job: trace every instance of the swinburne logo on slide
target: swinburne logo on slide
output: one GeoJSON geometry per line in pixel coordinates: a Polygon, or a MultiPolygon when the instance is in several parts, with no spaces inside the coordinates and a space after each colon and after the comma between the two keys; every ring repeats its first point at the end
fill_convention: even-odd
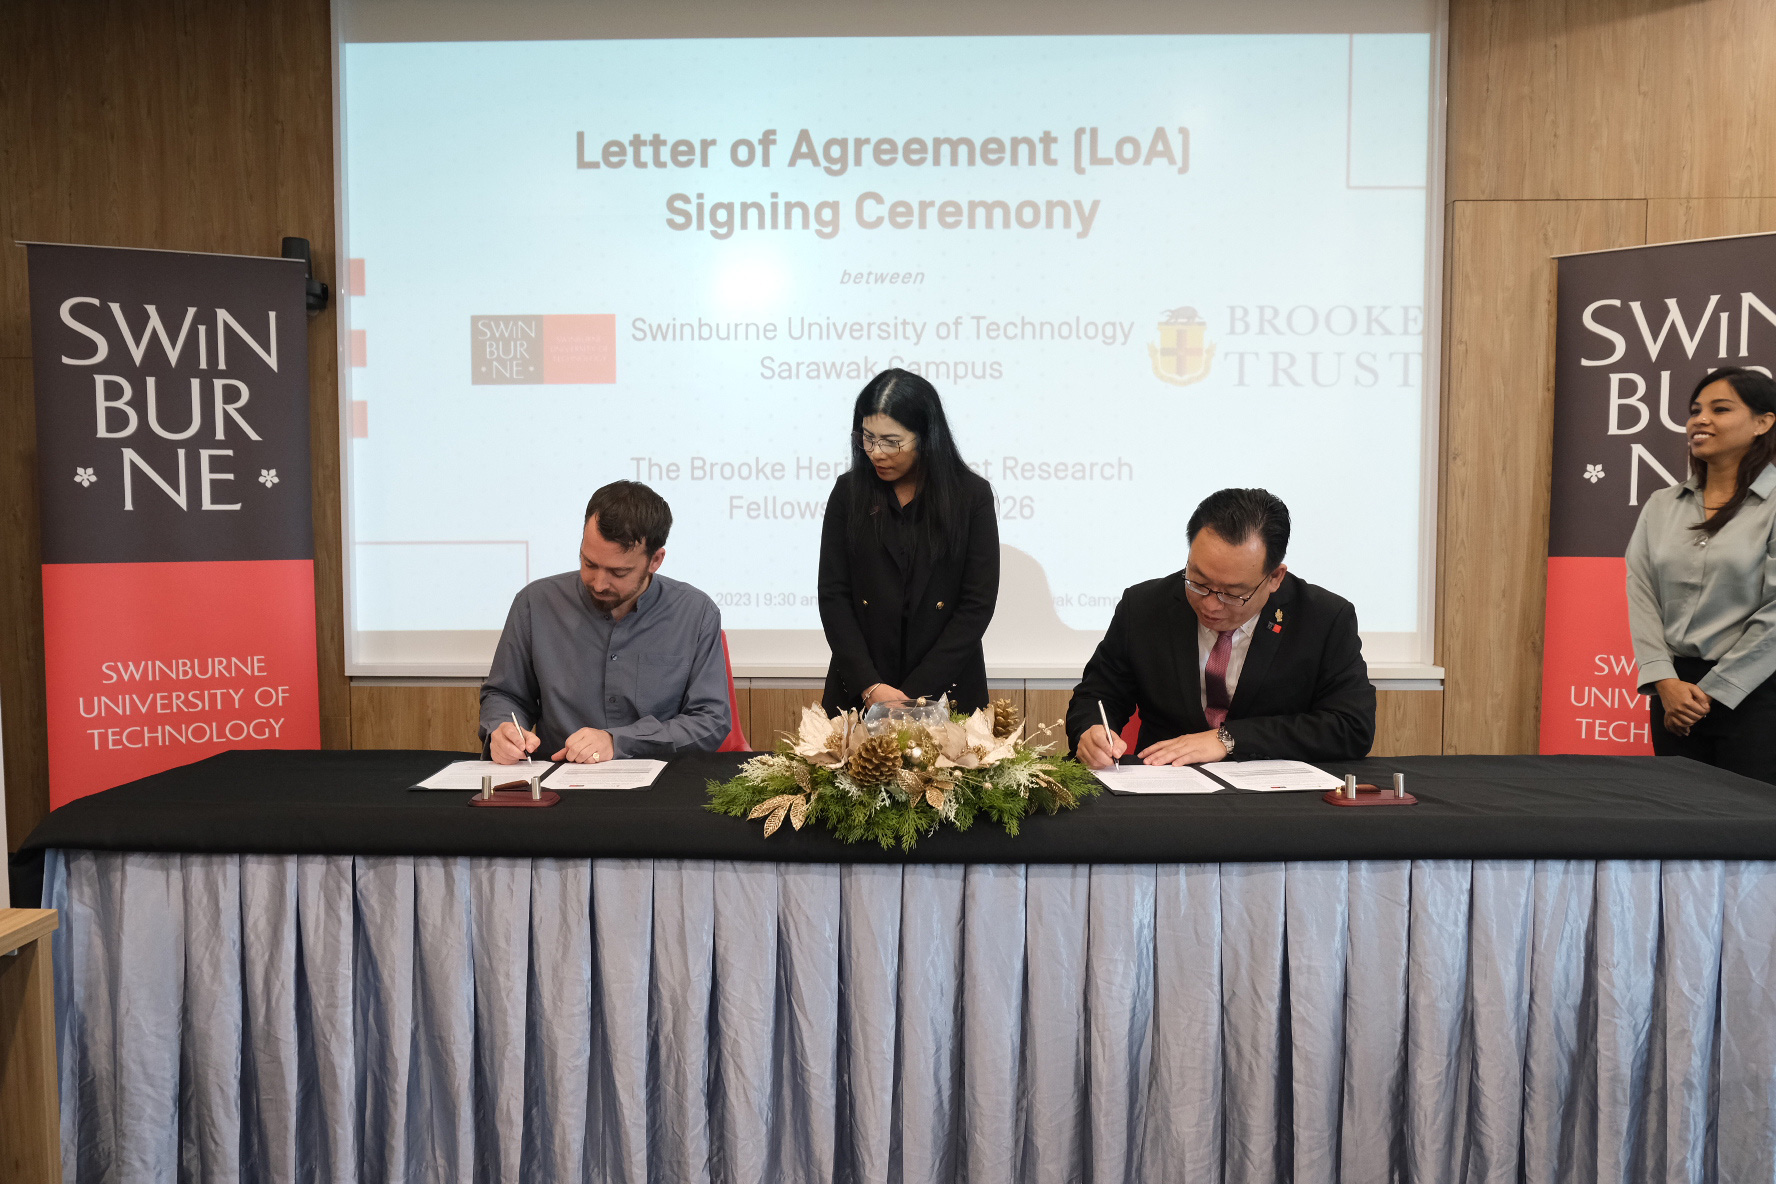
{"type": "Polygon", "coordinates": [[[471,318],[471,384],[595,384],[615,382],[615,314],[566,314],[562,315],[478,315],[471,318]]]}

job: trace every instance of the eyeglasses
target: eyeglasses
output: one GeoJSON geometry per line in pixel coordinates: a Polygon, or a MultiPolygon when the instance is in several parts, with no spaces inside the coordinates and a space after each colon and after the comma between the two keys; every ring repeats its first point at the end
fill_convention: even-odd
{"type": "Polygon", "coordinates": [[[1199,598],[1204,598],[1214,595],[1221,604],[1232,607],[1240,607],[1245,605],[1262,589],[1262,585],[1251,593],[1243,596],[1211,588],[1184,577],[1184,583],[1187,590],[1199,598]]]}
{"type": "Polygon", "coordinates": [[[864,453],[879,452],[887,456],[892,456],[912,447],[912,441],[896,436],[878,437],[867,431],[860,430],[853,433],[854,442],[864,453]]]}

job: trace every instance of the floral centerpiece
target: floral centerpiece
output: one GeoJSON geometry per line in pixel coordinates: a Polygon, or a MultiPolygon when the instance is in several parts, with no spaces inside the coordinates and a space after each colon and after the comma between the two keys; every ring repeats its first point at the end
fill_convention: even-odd
{"type": "Polygon", "coordinates": [[[873,841],[885,848],[909,849],[944,823],[966,831],[982,813],[1013,835],[1032,808],[1055,813],[1101,791],[1101,785],[1080,763],[1052,755],[1053,743],[1035,743],[1056,727],[1044,724],[1029,739],[1014,704],[1002,699],[970,715],[952,714],[941,704],[907,703],[885,712],[875,707],[867,717],[853,710],[830,718],[815,706],[805,707],[797,736],[784,738],[774,753],[750,758],[731,781],[709,784],[711,811],[752,820],[763,819],[765,837],[774,834],[786,820],[797,831],[812,820],[846,843],[873,841]]]}

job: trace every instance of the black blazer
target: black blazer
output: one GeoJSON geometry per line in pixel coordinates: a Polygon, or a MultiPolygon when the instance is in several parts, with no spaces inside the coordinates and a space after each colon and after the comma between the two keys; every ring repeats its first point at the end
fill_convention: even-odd
{"type": "Polygon", "coordinates": [[[969,471],[962,482],[968,523],[965,548],[959,553],[946,552],[934,559],[921,548],[912,573],[906,575],[874,530],[852,534],[849,519],[851,473],[839,476],[826,505],[819,562],[818,588],[821,618],[832,656],[822,704],[829,713],[860,706],[864,689],[884,682],[914,697],[948,694],[955,708],[970,711],[988,704],[982,640],[996,605],[1000,563],[994,496],[988,481],[969,471]],[[914,604],[909,615],[902,612],[908,599],[914,604]]]}
{"type": "MultiPolygon", "coordinates": [[[[1331,592],[1288,574],[1260,612],[1224,727],[1235,739],[1234,759],[1341,760],[1365,757],[1373,743],[1377,699],[1362,654],[1354,606],[1331,592]]],[[[1199,690],[1197,617],[1188,602],[1181,572],[1127,589],[1071,700],[1066,721],[1070,749],[1076,750],[1081,734],[1099,721],[1098,704],[1102,701],[1111,726],[1120,731],[1138,706],[1142,720],[1137,750],[1157,742],[1209,730],[1199,690]]]]}

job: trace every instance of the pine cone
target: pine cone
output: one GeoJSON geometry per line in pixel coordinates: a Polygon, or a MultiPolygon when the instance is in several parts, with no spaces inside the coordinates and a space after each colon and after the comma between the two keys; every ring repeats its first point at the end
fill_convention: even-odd
{"type": "Polygon", "coordinates": [[[850,759],[847,769],[853,780],[863,785],[876,785],[895,780],[901,768],[901,752],[898,738],[891,733],[865,740],[850,759]]]}
{"type": "Polygon", "coordinates": [[[992,702],[993,724],[993,735],[998,738],[1004,738],[1013,734],[1021,724],[1020,714],[1012,700],[1000,699],[992,702]]]}

